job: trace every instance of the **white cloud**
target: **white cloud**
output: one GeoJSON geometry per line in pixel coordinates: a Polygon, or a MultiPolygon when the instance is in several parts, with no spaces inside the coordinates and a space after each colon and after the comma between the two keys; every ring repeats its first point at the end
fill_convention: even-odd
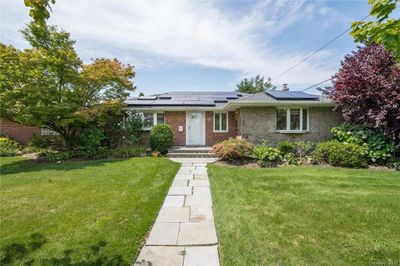
{"type": "MultiPolygon", "coordinates": [[[[107,55],[113,55],[115,51],[141,51],[146,55],[169,59],[175,62],[181,62],[236,71],[245,75],[253,75],[259,73],[273,77],[285,70],[305,57],[308,53],[295,51],[291,54],[285,54],[280,51],[279,44],[271,42],[273,38],[290,26],[320,13],[317,4],[303,1],[285,0],[257,2],[250,12],[239,17],[231,15],[214,2],[194,1],[154,1],[148,0],[136,1],[124,0],[114,1],[110,0],[88,1],[71,0],[65,1],[58,0],[53,8],[51,23],[56,24],[70,32],[77,41],[78,49],[91,58],[97,49],[107,55]]],[[[326,79],[334,72],[331,66],[325,66],[320,63],[327,55],[328,51],[322,51],[305,63],[300,65],[283,78],[277,81],[300,84],[308,84],[326,79]]],[[[27,10],[20,1],[5,1],[0,4],[14,14],[4,19],[7,24],[3,29],[6,33],[15,25],[20,26],[22,20],[27,21],[27,10]]],[[[3,41],[14,37],[1,35],[3,41]]]]}

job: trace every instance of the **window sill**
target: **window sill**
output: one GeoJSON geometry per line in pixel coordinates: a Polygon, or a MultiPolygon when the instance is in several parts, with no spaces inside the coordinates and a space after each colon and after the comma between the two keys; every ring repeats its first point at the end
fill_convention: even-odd
{"type": "Polygon", "coordinates": [[[302,134],[307,133],[310,131],[306,130],[276,130],[277,133],[288,134],[302,134]]]}
{"type": "Polygon", "coordinates": [[[213,133],[227,133],[230,131],[226,130],[220,131],[214,130],[213,133]]]}

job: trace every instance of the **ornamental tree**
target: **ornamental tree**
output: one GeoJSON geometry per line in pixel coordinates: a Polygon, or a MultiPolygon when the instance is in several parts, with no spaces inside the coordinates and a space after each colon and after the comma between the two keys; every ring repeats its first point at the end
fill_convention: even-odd
{"type": "Polygon", "coordinates": [[[110,117],[120,113],[123,101],[135,88],[131,79],[135,76],[132,66],[123,64],[116,59],[94,59],[90,64],[83,64],[75,50],[73,41],[68,33],[53,26],[49,26],[45,23],[49,16],[45,11],[54,0],[44,1],[26,0],[27,5],[31,7],[32,22],[26,28],[21,31],[24,37],[32,47],[24,50],[19,50],[10,45],[0,44],[0,106],[1,116],[28,125],[48,128],[57,132],[62,136],[68,146],[72,146],[76,140],[80,130],[90,125],[97,126],[105,125],[110,117]]]}
{"type": "Polygon", "coordinates": [[[336,108],[341,109],[346,120],[352,123],[364,125],[382,131],[388,136],[394,139],[398,144],[400,141],[400,68],[396,64],[394,55],[390,52],[380,45],[373,45],[360,48],[356,51],[346,55],[337,74],[332,79],[333,86],[326,89],[324,92],[336,102],[336,108]]]}

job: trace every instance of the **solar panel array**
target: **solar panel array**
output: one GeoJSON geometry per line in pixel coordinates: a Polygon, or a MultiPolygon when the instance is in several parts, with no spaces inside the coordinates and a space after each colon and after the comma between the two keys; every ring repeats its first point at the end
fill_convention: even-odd
{"type": "Polygon", "coordinates": [[[233,92],[187,92],[177,91],[163,94],[159,94],[152,96],[144,96],[138,97],[131,99],[129,99],[125,102],[129,105],[142,106],[215,106],[219,103],[226,103],[230,100],[234,100],[238,99],[243,96],[241,93],[233,92]]]}
{"type": "Polygon", "coordinates": [[[274,90],[270,90],[266,92],[266,93],[275,99],[280,100],[317,100],[318,98],[318,96],[309,94],[299,91],[282,91],[274,90]]]}

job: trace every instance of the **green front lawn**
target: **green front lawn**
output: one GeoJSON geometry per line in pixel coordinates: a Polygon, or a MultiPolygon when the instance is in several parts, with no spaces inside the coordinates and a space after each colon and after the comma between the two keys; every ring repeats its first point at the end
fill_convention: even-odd
{"type": "Polygon", "coordinates": [[[140,250],[146,235],[153,223],[176,173],[180,165],[164,158],[138,158],[123,160],[112,160],[73,162],[55,164],[43,163],[29,163],[21,158],[1,158],[1,203],[0,212],[1,224],[0,231],[1,265],[31,263],[35,265],[67,265],[71,264],[82,265],[103,265],[108,263],[116,265],[131,265],[140,250]]]}
{"type": "Polygon", "coordinates": [[[369,170],[358,170],[324,167],[296,167],[265,169],[228,168],[212,165],[209,169],[217,233],[220,244],[220,255],[223,265],[355,265],[398,265],[400,261],[400,172],[369,170]]]}

